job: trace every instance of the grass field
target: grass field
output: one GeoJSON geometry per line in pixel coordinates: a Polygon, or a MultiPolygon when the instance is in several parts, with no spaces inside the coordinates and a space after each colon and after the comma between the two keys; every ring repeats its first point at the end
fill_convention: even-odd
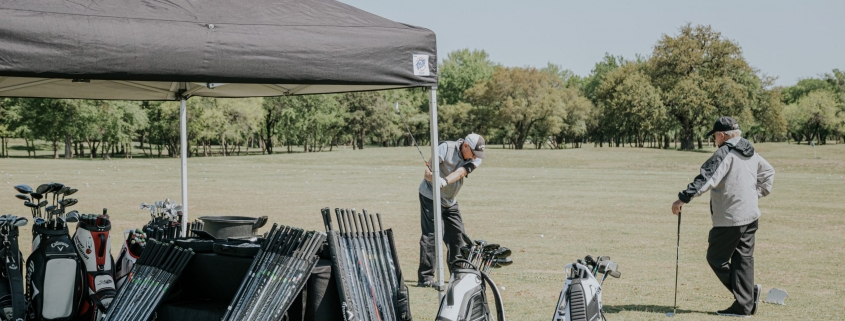
{"type": "MultiPolygon", "coordinates": [[[[610,256],[621,265],[622,279],[609,279],[604,286],[604,304],[610,320],[663,320],[672,307],[677,219],[669,211],[680,190],[697,174],[698,167],[711,154],[635,148],[587,148],[560,150],[490,150],[482,166],[468,178],[459,198],[468,235],[513,248],[513,266],[492,273],[502,290],[509,320],[550,320],[563,280],[562,266],[588,254],[610,256]]],[[[409,286],[415,284],[419,231],[419,209],[416,191],[423,171],[415,148],[369,148],[362,151],[341,148],[333,152],[240,157],[193,158],[189,160],[190,215],[269,215],[272,222],[319,230],[323,229],[318,210],[323,207],[357,207],[384,214],[385,224],[395,229],[402,268],[409,286]]],[[[756,249],[756,281],[763,284],[764,292],[776,286],[789,292],[786,306],[763,304],[756,319],[773,320],[828,320],[842,318],[845,259],[841,246],[845,243],[845,145],[810,146],[775,143],[755,145],[757,149],[777,170],[773,193],[759,203],[762,211],[756,249]]],[[[0,195],[1,212],[27,216],[30,212],[15,199],[12,185],[23,183],[35,185],[53,180],[79,188],[77,209],[84,213],[97,213],[106,206],[114,219],[114,231],[143,226],[149,215],[137,205],[166,198],[180,199],[179,159],[58,160],[14,158],[0,160],[0,184],[7,193],[0,195]]],[[[714,311],[727,307],[733,300],[711,272],[704,259],[710,222],[707,199],[702,197],[685,206],[682,229],[678,320],[717,320],[714,311]]],[[[415,320],[433,320],[437,309],[436,291],[411,287],[411,301],[415,320]]],[[[117,253],[119,241],[114,237],[112,250],[117,253]]],[[[28,226],[21,235],[28,239],[28,226]]]]}

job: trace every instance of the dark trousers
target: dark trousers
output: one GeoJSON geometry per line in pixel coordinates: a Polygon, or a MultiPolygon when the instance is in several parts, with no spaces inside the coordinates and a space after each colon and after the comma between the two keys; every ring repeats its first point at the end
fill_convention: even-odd
{"type": "MultiPolygon", "coordinates": [[[[421,226],[422,234],[420,240],[420,259],[418,271],[418,282],[434,280],[435,258],[435,239],[433,201],[419,194],[421,213],[421,226]]],[[[447,258],[447,264],[455,259],[455,257],[461,253],[460,248],[465,245],[462,236],[464,229],[460,211],[457,203],[449,207],[442,207],[441,211],[443,223],[443,239],[447,246],[448,251],[447,258]]]]}
{"type": "Polygon", "coordinates": [[[708,240],[707,261],[718,278],[727,289],[732,292],[736,300],[734,306],[742,309],[749,314],[753,306],[754,272],[754,263],[753,254],[755,242],[755,234],[758,228],[758,221],[756,220],[746,226],[726,227],[713,227],[710,232],[708,240]]]}

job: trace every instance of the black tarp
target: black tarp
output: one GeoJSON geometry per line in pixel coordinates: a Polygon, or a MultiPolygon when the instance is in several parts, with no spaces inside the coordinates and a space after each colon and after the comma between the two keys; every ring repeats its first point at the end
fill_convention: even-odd
{"type": "MultiPolygon", "coordinates": [[[[239,97],[288,95],[436,86],[436,36],[428,29],[398,23],[333,0],[114,0],[110,1],[4,0],[0,2],[0,96],[105,99],[160,100],[178,99],[177,91],[187,90],[188,96],[239,97]],[[427,56],[428,67],[415,73],[415,63],[427,56]]],[[[409,4],[409,10],[422,10],[409,4]]]]}

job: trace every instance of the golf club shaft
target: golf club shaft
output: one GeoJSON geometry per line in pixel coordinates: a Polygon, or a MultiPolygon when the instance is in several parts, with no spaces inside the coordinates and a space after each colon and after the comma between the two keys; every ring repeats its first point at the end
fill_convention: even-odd
{"type": "Polygon", "coordinates": [[[676,250],[676,274],[673,309],[673,315],[676,313],[677,305],[678,279],[679,269],[680,238],[681,224],[681,218],[682,214],[679,210],[678,217],[677,241],[676,250]]]}

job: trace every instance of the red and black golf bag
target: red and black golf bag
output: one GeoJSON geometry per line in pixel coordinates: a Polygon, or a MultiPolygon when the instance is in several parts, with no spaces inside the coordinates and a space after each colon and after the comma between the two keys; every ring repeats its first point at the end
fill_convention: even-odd
{"type": "Polygon", "coordinates": [[[114,263],[110,251],[110,240],[109,235],[111,227],[108,217],[102,215],[90,220],[80,220],[77,225],[77,229],[73,239],[83,267],[84,291],[79,309],[79,320],[94,321],[101,319],[102,314],[106,312],[112,300],[116,294],[115,285],[112,273],[114,263]]]}
{"type": "Polygon", "coordinates": [[[24,295],[23,274],[22,275],[23,263],[23,256],[19,250],[18,235],[18,227],[14,226],[5,226],[0,229],[0,241],[2,241],[2,245],[0,245],[0,258],[3,262],[0,266],[0,309],[2,309],[2,315],[0,315],[0,320],[7,321],[23,321],[26,315],[26,299],[24,295]]]}
{"type": "Polygon", "coordinates": [[[68,228],[52,229],[36,224],[33,228],[33,251],[27,260],[26,282],[27,292],[27,297],[30,303],[29,320],[68,321],[75,320],[78,309],[82,291],[82,277],[78,255],[68,234],[68,228]]]}
{"type": "Polygon", "coordinates": [[[127,282],[130,278],[130,274],[136,262],[143,252],[143,246],[133,240],[133,235],[137,235],[136,230],[130,229],[123,232],[123,243],[114,267],[114,276],[115,286],[117,290],[121,289],[127,282]]]}

